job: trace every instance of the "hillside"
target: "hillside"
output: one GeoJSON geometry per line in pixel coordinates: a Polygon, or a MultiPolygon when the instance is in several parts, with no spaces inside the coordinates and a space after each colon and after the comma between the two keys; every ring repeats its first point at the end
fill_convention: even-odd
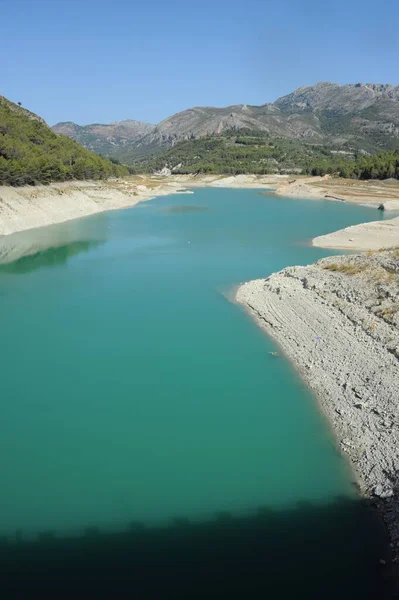
{"type": "Polygon", "coordinates": [[[45,183],[75,179],[101,179],[113,176],[121,176],[127,174],[127,168],[116,165],[105,159],[89,151],[67,137],[58,135],[52,131],[40,117],[0,96],[0,184],[7,184],[16,186],[28,184],[45,183]]]}
{"type": "Polygon", "coordinates": [[[85,126],[80,126],[71,122],[65,122],[59,123],[52,128],[57,134],[61,134],[70,137],[88,149],[99,154],[112,157],[117,159],[129,152],[134,152],[136,146],[135,142],[151,132],[156,127],[153,125],[133,120],[127,120],[120,122],[116,122],[109,124],[93,124],[85,126]]]}
{"type": "Polygon", "coordinates": [[[298,140],[271,137],[266,133],[249,130],[238,130],[231,129],[220,134],[182,141],[178,143],[164,153],[159,156],[137,159],[133,167],[138,172],[153,172],[160,171],[165,167],[177,174],[202,173],[221,174],[238,174],[245,173],[266,174],[278,172],[298,172],[304,169],[310,170],[310,165],[319,164],[329,164],[334,158],[330,151],[318,146],[307,144],[298,140]]]}
{"type": "Polygon", "coordinates": [[[399,150],[393,151],[385,151],[370,155],[358,155],[354,157],[343,156],[342,154],[332,154],[321,157],[313,156],[310,160],[306,161],[303,170],[304,173],[316,176],[330,174],[335,174],[345,178],[369,180],[370,179],[399,179],[399,150]]]}
{"type": "MultiPolygon", "coordinates": [[[[189,109],[167,118],[149,131],[128,144],[118,142],[115,137],[110,153],[129,165],[140,156],[158,154],[182,141],[191,140],[222,134],[231,130],[251,130],[271,137],[298,141],[307,144],[322,146],[334,150],[376,152],[383,150],[394,150],[399,148],[399,87],[379,84],[350,84],[341,86],[337,84],[322,82],[313,86],[303,87],[271,103],[260,106],[236,105],[223,108],[199,107],[189,109]]],[[[82,140],[83,145],[90,143],[82,140]]]]}

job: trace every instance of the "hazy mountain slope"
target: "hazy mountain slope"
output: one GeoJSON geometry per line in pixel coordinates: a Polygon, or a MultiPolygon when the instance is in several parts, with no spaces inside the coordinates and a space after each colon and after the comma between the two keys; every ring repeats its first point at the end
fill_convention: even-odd
{"type": "Polygon", "coordinates": [[[324,143],[374,151],[399,148],[399,87],[380,84],[351,84],[343,86],[330,83],[320,83],[315,86],[303,87],[288,95],[277,100],[275,104],[287,117],[311,114],[318,122],[318,127],[324,143]]]}
{"type": "Polygon", "coordinates": [[[55,125],[53,129],[56,133],[65,135],[73,139],[90,150],[97,153],[117,158],[126,151],[135,146],[135,142],[152,131],[156,127],[153,125],[133,120],[126,120],[121,122],[116,122],[109,124],[93,124],[85,126],[80,126],[72,122],[62,122],[55,125]]]}
{"type": "Polygon", "coordinates": [[[100,179],[115,175],[122,175],[127,174],[127,169],[116,165],[84,148],[68,137],[57,135],[40,117],[0,96],[0,184],[19,185],[39,183],[48,183],[52,181],[62,181],[72,179],[100,179]]]}
{"type": "Polygon", "coordinates": [[[300,112],[306,109],[311,109],[315,111],[339,111],[343,113],[358,112],[363,110],[374,104],[382,98],[399,102],[399,86],[395,87],[385,84],[350,84],[342,86],[333,83],[325,82],[321,82],[314,86],[301,87],[292,93],[278,99],[274,104],[282,110],[300,112]]]}

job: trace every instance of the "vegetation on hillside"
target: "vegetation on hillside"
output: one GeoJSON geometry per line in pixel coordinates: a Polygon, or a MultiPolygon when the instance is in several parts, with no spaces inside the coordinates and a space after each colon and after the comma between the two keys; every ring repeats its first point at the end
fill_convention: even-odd
{"type": "Polygon", "coordinates": [[[308,145],[297,140],[278,138],[272,138],[266,133],[240,129],[227,131],[221,134],[183,141],[177,144],[162,155],[138,160],[133,165],[131,172],[151,172],[158,171],[166,166],[178,174],[197,173],[224,174],[237,174],[244,173],[265,174],[279,172],[297,172],[302,170],[311,159],[317,158],[321,159],[331,155],[330,151],[326,150],[321,147],[308,145]]]}
{"type": "Polygon", "coordinates": [[[16,186],[28,184],[45,183],[77,179],[101,179],[113,176],[122,176],[128,174],[127,168],[112,163],[106,159],[87,150],[69,138],[57,135],[37,116],[0,97],[0,184],[6,184],[16,186]]]}
{"type": "Polygon", "coordinates": [[[339,151],[330,148],[282,138],[272,138],[268,134],[246,130],[231,130],[221,134],[183,141],[177,144],[162,155],[137,160],[129,169],[131,173],[153,173],[167,167],[177,174],[203,173],[214,174],[233,174],[250,173],[258,174],[281,173],[302,173],[312,175],[320,175],[331,174],[347,178],[364,179],[374,179],[399,178],[399,150],[381,152],[371,155],[359,152],[339,151]]]}
{"type": "Polygon", "coordinates": [[[327,158],[310,160],[304,169],[304,173],[312,175],[316,175],[335,174],[341,177],[359,179],[381,179],[394,178],[399,179],[399,150],[382,152],[372,155],[359,155],[351,160],[342,158],[342,155],[333,155],[327,158]]]}

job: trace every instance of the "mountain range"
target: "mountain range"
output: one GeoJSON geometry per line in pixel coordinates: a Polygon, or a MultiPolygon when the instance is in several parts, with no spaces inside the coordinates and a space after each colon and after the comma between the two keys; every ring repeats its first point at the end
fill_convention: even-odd
{"type": "Polygon", "coordinates": [[[244,104],[222,108],[208,107],[194,107],[176,114],[155,125],[130,120],[112,123],[108,125],[98,124],[80,126],[70,122],[59,123],[53,127],[54,131],[72,138],[90,150],[118,159],[127,164],[134,162],[138,156],[147,156],[164,152],[179,142],[217,135],[230,131],[248,130],[263,133],[274,138],[297,140],[304,143],[344,151],[378,152],[382,149],[399,149],[399,88],[388,84],[361,83],[342,85],[326,82],[322,82],[312,86],[302,87],[272,103],[256,106],[244,104]]]}

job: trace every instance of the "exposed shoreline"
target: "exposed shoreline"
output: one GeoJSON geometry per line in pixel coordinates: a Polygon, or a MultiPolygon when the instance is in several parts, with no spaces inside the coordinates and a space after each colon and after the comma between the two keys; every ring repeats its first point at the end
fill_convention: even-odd
{"type": "Polygon", "coordinates": [[[366,180],[362,181],[339,178],[334,178],[329,175],[325,176],[301,176],[291,177],[283,181],[280,181],[274,192],[278,195],[286,197],[314,199],[323,199],[338,202],[347,202],[360,205],[378,208],[383,204],[384,210],[391,211],[399,210],[399,180],[366,180]]]}
{"type": "MultiPolygon", "coordinates": [[[[345,180],[334,180],[328,177],[311,177],[280,175],[239,175],[226,177],[211,175],[194,176],[190,175],[171,176],[167,177],[144,177],[139,176],[118,180],[99,182],[92,181],[55,183],[45,186],[26,186],[18,188],[0,185],[0,236],[63,222],[110,210],[131,207],[141,202],[160,196],[187,192],[187,188],[208,187],[263,189],[279,196],[284,197],[341,201],[375,207],[383,203],[386,210],[399,210],[399,182],[356,182],[345,180]]],[[[339,247],[336,239],[323,242],[333,244],[325,247],[339,247]]],[[[398,221],[398,244],[399,242],[399,219],[398,221]]],[[[351,247],[364,247],[352,245],[351,247]]]]}
{"type": "Polygon", "coordinates": [[[399,217],[391,219],[363,223],[342,229],[327,235],[319,236],[312,240],[312,244],[317,247],[341,249],[342,250],[375,250],[391,248],[399,245],[399,217]]]}
{"type": "Polygon", "coordinates": [[[56,183],[45,186],[24,186],[19,188],[0,186],[0,235],[7,235],[27,230],[68,221],[107,211],[131,207],[143,201],[150,200],[157,196],[172,194],[183,190],[184,185],[177,183],[172,183],[158,186],[154,189],[136,182],[119,180],[103,182],[84,181],[56,183]]]}
{"type": "Polygon", "coordinates": [[[342,451],[349,459],[363,496],[373,499],[389,530],[395,563],[399,560],[399,501],[397,492],[399,480],[399,423],[397,406],[399,399],[399,256],[396,250],[369,255],[329,257],[307,267],[290,267],[265,279],[251,281],[239,286],[236,297],[263,330],[274,339],[315,394],[323,411],[331,425],[342,451]]]}
{"type": "Polygon", "coordinates": [[[267,188],[277,179],[273,176],[266,179],[253,176],[237,176],[229,178],[222,178],[218,176],[205,176],[145,177],[137,176],[118,180],[100,181],[84,181],[53,183],[48,185],[14,187],[8,186],[0,186],[0,236],[12,234],[36,228],[64,222],[107,211],[132,207],[141,202],[153,199],[157,197],[179,193],[192,193],[187,187],[267,188]]]}

